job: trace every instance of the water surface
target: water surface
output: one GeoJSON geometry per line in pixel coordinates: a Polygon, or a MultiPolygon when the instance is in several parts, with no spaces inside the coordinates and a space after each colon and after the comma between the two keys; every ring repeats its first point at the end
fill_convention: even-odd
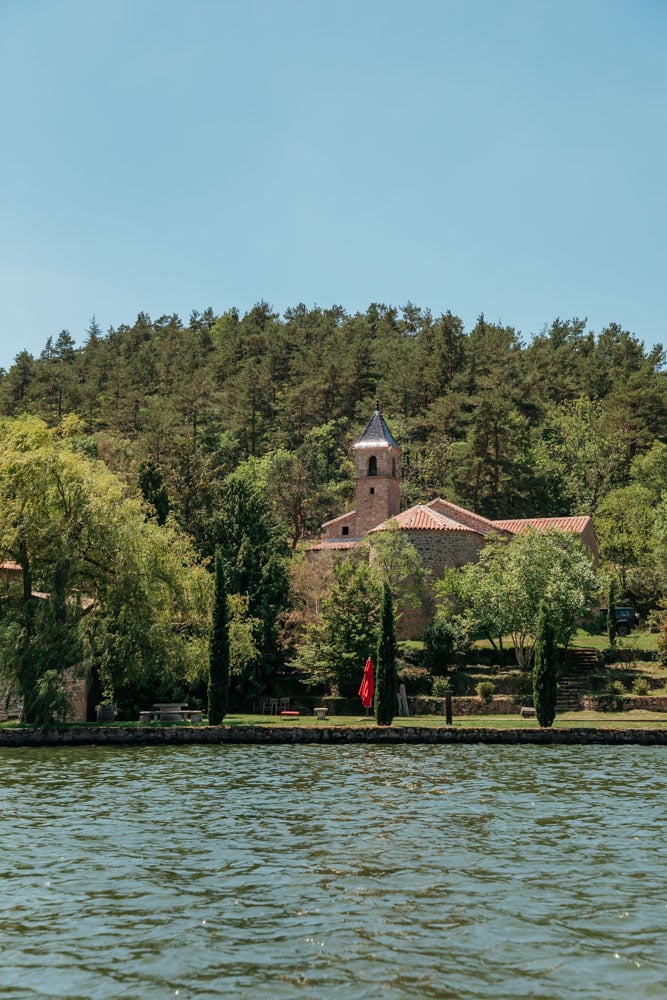
{"type": "Polygon", "coordinates": [[[386,747],[194,746],[142,748],[54,748],[0,750],[0,996],[22,998],[212,997],[425,998],[664,998],[667,994],[667,919],[665,802],[667,752],[665,748],[424,746],[386,747]]]}

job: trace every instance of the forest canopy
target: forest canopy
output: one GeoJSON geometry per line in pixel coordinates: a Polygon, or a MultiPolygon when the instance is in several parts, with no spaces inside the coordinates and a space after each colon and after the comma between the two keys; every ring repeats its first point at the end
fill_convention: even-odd
{"type": "Polygon", "coordinates": [[[632,333],[613,323],[595,333],[580,319],[558,320],[526,341],[512,326],[489,322],[482,314],[470,331],[451,311],[438,316],[411,303],[400,308],[374,303],[364,312],[349,314],[341,306],[307,308],[302,303],[279,314],[262,301],[242,316],[237,310],[193,312],[186,323],[174,314],[153,319],[141,312],[134,323],[103,331],[93,319],[80,347],[67,330],[48,340],[39,358],[20,350],[8,372],[0,373],[0,415],[32,414],[55,426],[70,412],[81,418],[76,448],[104,463],[135,489],[138,485],[162,522],[169,514],[191,536],[201,556],[211,558],[220,535],[220,512],[231,473],[248,468],[291,549],[317,530],[321,522],[351,507],[354,480],[349,448],[364,427],[377,398],[402,451],[402,507],[442,496],[492,518],[592,514],[604,552],[621,565],[626,591],[643,580],[653,535],[665,536],[661,497],[667,486],[665,451],[667,415],[663,349],[660,345],[649,349],[632,333]],[[642,500],[642,538],[636,538],[637,499],[642,500]]]}

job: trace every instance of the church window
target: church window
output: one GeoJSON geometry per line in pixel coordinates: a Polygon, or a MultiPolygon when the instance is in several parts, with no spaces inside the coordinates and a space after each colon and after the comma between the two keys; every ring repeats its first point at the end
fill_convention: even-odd
{"type": "Polygon", "coordinates": [[[392,476],[395,477],[396,475],[396,462],[395,458],[392,458],[392,476]]]}
{"type": "Polygon", "coordinates": [[[370,456],[368,463],[368,476],[377,476],[377,458],[374,456],[370,456]]]}
{"type": "Polygon", "coordinates": [[[374,495],[375,493],[375,488],[373,487],[371,487],[369,491],[370,495],[374,495]]]}

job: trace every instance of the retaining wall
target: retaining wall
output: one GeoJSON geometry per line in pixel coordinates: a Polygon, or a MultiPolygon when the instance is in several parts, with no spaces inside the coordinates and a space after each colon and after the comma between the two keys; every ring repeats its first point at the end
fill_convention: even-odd
{"type": "Polygon", "coordinates": [[[637,696],[628,694],[624,696],[606,695],[583,695],[582,700],[582,706],[584,710],[593,711],[617,711],[620,702],[623,711],[636,710],[643,710],[657,712],[667,712],[667,696],[637,696]]]}
{"type": "Polygon", "coordinates": [[[373,724],[355,727],[324,726],[286,726],[192,727],[188,726],[119,728],[115,727],[72,727],[65,729],[0,729],[0,747],[61,746],[123,746],[207,744],[314,744],[329,745],[352,744],[422,744],[571,745],[654,745],[667,746],[667,730],[598,729],[592,728],[564,729],[507,729],[452,727],[425,727],[413,726],[379,727],[373,724]]]}

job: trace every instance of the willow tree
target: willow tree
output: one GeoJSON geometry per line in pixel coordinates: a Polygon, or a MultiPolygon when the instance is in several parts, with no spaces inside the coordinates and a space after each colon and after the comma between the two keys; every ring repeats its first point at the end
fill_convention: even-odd
{"type": "Polygon", "coordinates": [[[10,591],[0,610],[0,671],[23,696],[25,721],[42,722],[63,713],[67,698],[66,670],[77,663],[99,677],[106,695],[114,699],[125,715],[135,712],[137,699],[166,695],[199,673],[209,609],[210,580],[184,535],[170,525],[159,526],[155,519],[146,519],[147,508],[140,498],[102,463],[85,457],[75,449],[81,426],[74,417],[51,429],[35,416],[16,419],[0,421],[0,556],[19,565],[21,584],[10,591]]]}

